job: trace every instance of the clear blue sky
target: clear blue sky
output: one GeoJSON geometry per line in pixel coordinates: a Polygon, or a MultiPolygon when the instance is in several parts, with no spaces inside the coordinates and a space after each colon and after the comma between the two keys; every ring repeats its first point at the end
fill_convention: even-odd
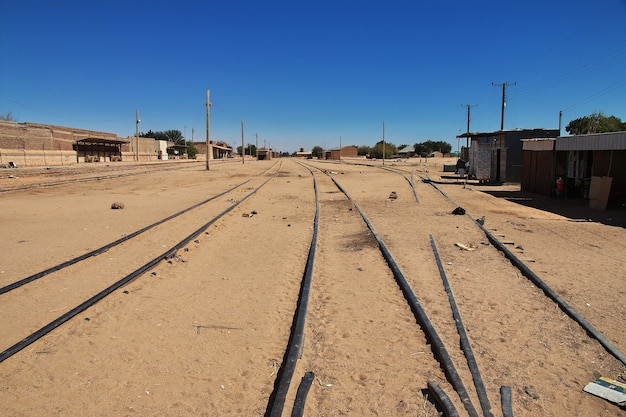
{"type": "Polygon", "coordinates": [[[626,121],[626,0],[431,1],[395,0],[238,1],[234,0],[174,1],[38,1],[22,0],[3,3],[0,16],[0,114],[10,112],[21,122],[36,122],[111,132],[124,137],[135,133],[135,109],[140,110],[140,132],[176,129],[200,142],[206,139],[206,90],[211,89],[211,138],[241,145],[241,120],[245,120],[245,143],[255,143],[255,133],[259,134],[259,145],[290,152],[319,145],[328,148],[351,144],[372,146],[382,138],[382,125],[385,121],[385,139],[396,145],[443,139],[457,148],[457,135],[467,130],[467,104],[479,105],[471,108],[471,131],[494,131],[500,128],[501,88],[491,84],[516,83],[508,88],[504,128],[558,128],[558,111],[563,110],[563,131],[569,121],[598,110],[626,121]]]}

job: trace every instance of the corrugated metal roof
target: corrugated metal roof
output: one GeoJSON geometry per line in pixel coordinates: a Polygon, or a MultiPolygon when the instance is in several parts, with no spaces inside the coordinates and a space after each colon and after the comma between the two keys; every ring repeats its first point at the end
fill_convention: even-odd
{"type": "Polygon", "coordinates": [[[626,131],[614,132],[594,134],[580,135],[560,137],[557,138],[555,146],[555,150],[560,151],[589,150],[626,150],[626,131]]]}

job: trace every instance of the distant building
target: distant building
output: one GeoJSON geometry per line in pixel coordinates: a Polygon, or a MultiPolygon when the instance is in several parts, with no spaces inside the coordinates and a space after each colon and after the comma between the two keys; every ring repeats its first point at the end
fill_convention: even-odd
{"type": "Polygon", "coordinates": [[[108,139],[96,137],[90,137],[82,139],[76,141],[74,147],[76,151],[76,162],[111,162],[122,161],[122,146],[130,142],[117,139],[108,139]]]}
{"type": "Polygon", "coordinates": [[[346,147],[332,149],[325,152],[325,159],[335,160],[339,160],[343,158],[354,158],[358,157],[358,148],[354,146],[344,146],[346,147]]]}
{"type": "Polygon", "coordinates": [[[485,182],[521,182],[522,174],[522,139],[543,138],[556,138],[559,134],[558,129],[515,129],[491,132],[465,133],[456,138],[470,138],[469,161],[469,176],[485,182]]]}
{"type": "Polygon", "coordinates": [[[187,159],[188,156],[187,151],[187,145],[171,144],[171,145],[167,147],[167,159],[187,159]]]}
{"type": "Polygon", "coordinates": [[[401,158],[409,158],[414,157],[416,153],[415,151],[415,147],[413,146],[406,146],[399,150],[398,151],[398,156],[401,158]]]}
{"type": "MultiPolygon", "coordinates": [[[[60,126],[27,122],[21,123],[9,121],[0,121],[0,165],[6,165],[12,163],[21,167],[65,165],[87,162],[98,162],[129,161],[135,160],[135,153],[130,151],[129,140],[119,138],[116,134],[112,133],[60,126]]],[[[153,151],[151,155],[156,155],[153,151]]]]}
{"type": "Polygon", "coordinates": [[[312,155],[312,152],[310,151],[306,151],[306,149],[304,148],[300,148],[300,151],[296,152],[296,157],[298,158],[311,159],[312,155]]]}
{"type": "Polygon", "coordinates": [[[257,148],[257,160],[269,160],[273,159],[273,153],[271,149],[267,148],[257,148]]]}
{"type": "MultiPolygon", "coordinates": [[[[210,140],[210,147],[209,160],[216,159],[233,158],[233,148],[225,143],[221,141],[216,141],[210,140]]],[[[201,142],[193,142],[195,148],[197,152],[196,159],[201,160],[206,160],[206,140],[201,142]]]]}

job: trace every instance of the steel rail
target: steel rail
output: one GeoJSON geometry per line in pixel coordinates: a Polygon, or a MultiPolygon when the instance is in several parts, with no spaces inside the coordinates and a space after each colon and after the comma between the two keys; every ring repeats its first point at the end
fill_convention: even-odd
{"type": "Polygon", "coordinates": [[[500,388],[501,400],[501,405],[503,417],[513,417],[512,402],[512,391],[510,386],[503,386],[500,388]]]}
{"type": "Polygon", "coordinates": [[[308,168],[313,178],[313,182],[316,208],[314,217],[313,232],[312,236],[305,268],[303,275],[300,292],[294,317],[288,344],[282,364],[276,378],[273,392],[270,396],[265,415],[267,417],[281,417],[286,399],[295,370],[296,364],[302,353],[304,340],[304,330],[314,266],[320,215],[319,197],[317,184],[315,176],[311,170],[308,168]]]}
{"type": "Polygon", "coordinates": [[[0,189],[0,193],[25,190],[35,188],[39,188],[56,186],[69,184],[103,180],[110,179],[121,178],[136,175],[146,174],[160,171],[164,172],[189,168],[187,165],[182,167],[176,167],[157,170],[148,170],[141,172],[133,171],[135,172],[127,172],[119,174],[104,175],[70,179],[65,180],[31,184],[20,186],[0,189]]]}
{"type": "MultiPolygon", "coordinates": [[[[145,227],[122,237],[101,247],[46,269],[7,285],[0,288],[0,295],[13,290],[38,279],[89,258],[103,253],[114,247],[131,239],[149,230],[188,212],[222,196],[242,186],[251,181],[251,179],[247,180],[224,191],[218,194],[201,201],[189,207],[145,227]]],[[[262,175],[274,166],[270,167],[271,168],[258,175],[262,175]]]]}
{"type": "Polygon", "coordinates": [[[192,210],[222,196],[245,184],[251,180],[246,181],[216,195],[202,201],[158,221],[101,247],[61,263],[7,285],[0,288],[0,294],[3,294],[43,277],[51,273],[55,272],[89,258],[100,254],[145,232],[192,210]]]}
{"type": "Polygon", "coordinates": [[[142,266],[77,306],[70,310],[12,346],[0,353],[0,363],[7,359],[44,336],[103,299],[121,287],[131,282],[164,260],[174,257],[177,251],[198,236],[218,220],[246,200],[257,193],[256,192],[276,176],[274,175],[265,180],[261,185],[245,196],[231,205],[226,209],[175,245],[142,266]]]}
{"type": "Polygon", "coordinates": [[[429,235],[430,241],[443,284],[445,290],[448,296],[449,302],[460,339],[460,344],[467,361],[472,377],[483,413],[484,417],[493,417],[492,409],[483,380],[477,363],[459,310],[454,297],[433,237],[432,235],[429,235]]]}
{"type": "Polygon", "coordinates": [[[420,200],[418,196],[413,178],[413,173],[396,167],[393,168],[384,166],[378,166],[370,164],[360,163],[350,163],[347,165],[363,166],[385,170],[398,174],[405,178],[411,187],[414,197],[417,203],[420,203],[420,200]],[[400,172],[410,173],[411,177],[410,178],[400,172]]]}
{"type": "Polygon", "coordinates": [[[192,166],[197,163],[192,160],[170,160],[166,163],[160,162],[131,162],[96,164],[80,163],[69,165],[54,166],[24,167],[19,168],[14,172],[19,172],[21,177],[34,176],[39,176],[42,174],[49,176],[62,176],[103,171],[126,171],[138,168],[153,168],[160,170],[169,166],[181,166],[183,165],[192,166]]]}
{"type": "Polygon", "coordinates": [[[297,391],[296,396],[292,410],[291,417],[302,417],[304,414],[304,408],[305,400],[314,378],[314,372],[306,372],[302,379],[297,391]]]}
{"type": "Polygon", "coordinates": [[[331,175],[327,174],[339,189],[354,205],[378,243],[379,248],[412,310],[419,324],[422,328],[431,344],[435,358],[438,360],[448,380],[454,388],[470,417],[478,417],[478,413],[474,407],[463,383],[444,344],[418,299],[386,246],[363,211],[347,192],[331,175]]]}
{"type": "MultiPolygon", "coordinates": [[[[448,380],[454,388],[470,417],[479,417],[475,409],[459,375],[442,341],[404,276],[384,243],[365,214],[358,205],[341,185],[326,171],[316,168],[326,174],[355,207],[359,213],[374,237],[377,241],[380,250],[413,312],[419,324],[422,328],[433,349],[433,354],[440,364],[448,380]]],[[[456,414],[450,414],[452,417],[456,414]]]]}
{"type": "Polygon", "coordinates": [[[427,386],[430,393],[431,393],[442,410],[444,415],[447,417],[461,417],[450,399],[440,386],[434,381],[428,381],[427,386]]]}
{"type": "Polygon", "coordinates": [[[498,240],[483,226],[478,223],[475,219],[468,215],[477,226],[481,228],[490,242],[508,258],[511,263],[527,278],[540,289],[545,295],[556,303],[562,311],[581,326],[586,332],[590,336],[598,341],[601,346],[609,353],[625,365],[626,365],[626,355],[622,352],[599,331],[563,299],[553,290],[537,275],[525,264],[518,258],[503,244],[498,240]]]}
{"type": "MultiPolygon", "coordinates": [[[[607,352],[626,365],[626,355],[622,352],[600,332],[572,307],[553,290],[536,274],[516,256],[501,242],[490,233],[484,226],[478,223],[471,215],[465,214],[480,228],[491,243],[508,258],[512,265],[516,267],[522,274],[534,284],[541,289],[544,294],[558,305],[560,309],[583,328],[589,336],[595,339],[604,347],[607,352]]],[[[430,180],[426,180],[445,197],[459,208],[459,205],[434,183],[430,180]]]]}
{"type": "MultiPolygon", "coordinates": [[[[431,245],[445,290],[447,294],[460,339],[460,344],[466,358],[473,380],[484,417],[493,417],[492,408],[487,395],[487,391],[483,381],[464,326],[462,320],[460,313],[452,292],[440,258],[438,252],[433,236],[429,235],[431,245]]],[[[459,205],[439,188],[428,178],[427,180],[420,176],[424,182],[430,183],[445,197],[458,207],[459,205]]],[[[429,388],[433,395],[445,395],[441,389],[434,386],[432,388],[429,382],[429,388]]],[[[400,168],[382,167],[377,168],[399,173],[398,171],[408,172],[400,168]]],[[[439,404],[442,408],[446,406],[445,400],[438,399],[439,404]]],[[[444,410],[445,413],[456,413],[456,410],[444,410]]],[[[377,167],[376,166],[365,164],[365,166],[377,167]]],[[[510,402],[510,396],[508,401],[510,402]]]]}
{"type": "Polygon", "coordinates": [[[382,169],[399,174],[400,175],[407,180],[407,181],[410,185],[417,203],[420,203],[420,201],[416,191],[414,182],[412,176],[412,172],[411,174],[411,178],[408,177],[400,172],[398,171],[407,172],[405,171],[400,169],[396,169],[388,167],[379,167],[382,169]]]}

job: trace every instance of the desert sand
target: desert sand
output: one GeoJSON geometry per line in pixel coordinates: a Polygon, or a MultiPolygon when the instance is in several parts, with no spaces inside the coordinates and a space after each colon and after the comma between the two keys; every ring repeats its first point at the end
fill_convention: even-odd
{"type": "Polygon", "coordinates": [[[444,341],[477,410],[480,405],[458,343],[454,322],[429,241],[435,241],[476,356],[495,416],[501,416],[499,387],[512,387],[514,416],[626,416],[625,409],[582,391],[584,385],[602,375],[625,383],[626,367],[589,336],[501,255],[468,216],[452,215],[455,204],[421,179],[430,178],[474,219],[484,217],[487,228],[623,353],[626,349],[626,235],[623,210],[591,211],[578,201],[551,199],[519,192],[519,185],[482,186],[445,177],[442,159],[387,161],[383,170],[381,161],[356,160],[339,162],[276,160],[214,163],[208,172],[202,163],[163,164],[161,169],[101,165],[89,174],[75,167],[53,174],[42,169],[0,171],[0,189],[125,172],[130,175],[0,192],[0,286],[6,285],[104,245],[231,188],[240,187],[135,239],[133,243],[0,295],[2,351],[168,249],[264,183],[258,191],[210,225],[180,251],[0,364],[0,416],[263,416],[285,351],[310,244],[315,213],[314,170],[320,201],[320,224],[303,349],[283,415],[290,415],[296,387],[305,371],[316,373],[305,407],[305,416],[376,415],[433,417],[439,414],[425,393],[428,380],[440,383],[462,415],[468,415],[433,355],[372,235],[354,207],[329,179],[334,177],[358,204],[390,251],[444,341]],[[419,203],[415,199],[406,178],[413,176],[419,203]],[[122,202],[124,209],[111,210],[113,202],[122,202]]]}

